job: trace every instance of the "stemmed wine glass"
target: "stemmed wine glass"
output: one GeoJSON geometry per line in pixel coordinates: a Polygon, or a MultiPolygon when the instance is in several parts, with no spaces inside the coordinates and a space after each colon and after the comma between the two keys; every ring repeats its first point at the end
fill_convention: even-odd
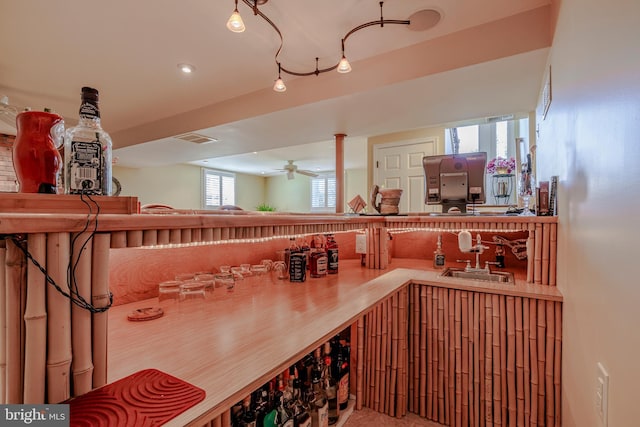
{"type": "Polygon", "coordinates": [[[536,186],[535,179],[528,167],[529,166],[524,165],[518,181],[518,194],[523,200],[523,211],[518,215],[523,216],[536,216],[531,211],[529,207],[530,198],[534,194],[536,186]]]}

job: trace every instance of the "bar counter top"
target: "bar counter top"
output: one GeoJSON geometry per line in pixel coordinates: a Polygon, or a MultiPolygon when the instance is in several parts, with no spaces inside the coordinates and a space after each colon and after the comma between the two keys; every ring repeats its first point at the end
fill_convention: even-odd
{"type": "Polygon", "coordinates": [[[199,305],[192,311],[183,310],[177,305],[167,309],[164,316],[150,321],[127,321],[127,315],[136,309],[159,305],[156,298],[113,307],[109,310],[108,357],[108,383],[112,382],[144,369],[155,368],[206,390],[206,399],[169,421],[168,426],[199,425],[221,413],[341,330],[349,326],[370,309],[408,284],[413,283],[558,301],[563,299],[556,287],[530,284],[516,273],[516,285],[439,277],[440,271],[432,270],[426,260],[395,259],[386,271],[361,267],[359,260],[341,260],[340,273],[320,279],[309,278],[303,283],[293,283],[268,275],[249,277],[237,282],[235,290],[231,293],[216,287],[213,297],[199,305]]]}

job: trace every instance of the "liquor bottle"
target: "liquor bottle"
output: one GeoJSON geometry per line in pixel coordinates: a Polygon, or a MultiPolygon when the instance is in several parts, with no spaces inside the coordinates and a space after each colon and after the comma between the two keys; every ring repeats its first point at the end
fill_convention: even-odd
{"type": "Polygon", "coordinates": [[[343,341],[338,334],[332,341],[332,359],[335,360],[334,365],[334,376],[338,381],[338,402],[341,412],[347,409],[349,397],[349,389],[350,385],[349,381],[350,371],[350,347],[348,341],[343,341]]]}
{"type": "Polygon", "coordinates": [[[306,270],[305,255],[297,244],[294,238],[290,238],[289,257],[289,262],[288,266],[289,270],[289,280],[292,282],[304,282],[306,279],[306,270]]]}
{"type": "Polygon", "coordinates": [[[438,235],[437,242],[437,247],[435,251],[434,252],[433,264],[434,268],[439,269],[443,268],[445,265],[445,255],[443,251],[442,250],[442,242],[441,235],[438,235]]]}
{"type": "Polygon", "coordinates": [[[338,402],[338,383],[332,373],[331,345],[328,341],[325,345],[324,363],[325,361],[324,378],[324,382],[325,392],[328,403],[328,424],[331,425],[336,424],[339,418],[340,410],[338,402]]]}
{"type": "Polygon", "coordinates": [[[328,404],[327,397],[324,390],[323,383],[323,377],[324,365],[322,362],[321,353],[321,349],[319,348],[315,350],[315,361],[312,373],[313,400],[312,423],[312,427],[328,427],[328,404]]]}
{"type": "Polygon", "coordinates": [[[287,408],[287,402],[285,401],[284,394],[279,393],[279,403],[277,412],[276,423],[277,427],[294,427],[294,420],[290,412],[287,408]]]}
{"type": "Polygon", "coordinates": [[[307,395],[303,392],[303,383],[300,378],[296,378],[293,383],[294,391],[294,427],[311,427],[311,417],[309,409],[308,400],[306,403],[305,400],[307,395]]]}
{"type": "Polygon", "coordinates": [[[256,398],[254,399],[255,403],[256,427],[264,427],[264,419],[269,411],[271,410],[268,399],[268,392],[264,385],[262,388],[258,389],[255,393],[256,398]]]}
{"type": "Polygon", "coordinates": [[[316,243],[313,248],[310,257],[310,276],[313,278],[318,278],[326,276],[328,267],[328,259],[326,251],[321,243],[316,243]]]}
{"type": "Polygon", "coordinates": [[[301,240],[299,246],[301,250],[305,257],[305,261],[306,269],[309,270],[310,266],[310,262],[309,264],[310,258],[311,248],[309,244],[305,238],[301,238],[301,240]]]}
{"type": "Polygon", "coordinates": [[[504,268],[505,266],[505,251],[502,244],[497,244],[495,250],[496,266],[499,268],[504,268]]]}
{"type": "Polygon", "coordinates": [[[328,274],[338,274],[338,247],[337,243],[334,238],[333,234],[326,234],[326,249],[328,260],[328,268],[327,270],[328,274]]]}
{"type": "Polygon", "coordinates": [[[83,87],[79,112],[79,121],[77,125],[68,129],[65,133],[64,142],[64,178],[65,194],[111,195],[112,187],[112,139],[101,127],[98,103],[98,90],[88,87],[83,87]]]}
{"type": "Polygon", "coordinates": [[[256,427],[256,416],[255,412],[252,407],[251,402],[251,394],[243,400],[243,406],[242,415],[239,425],[242,427],[256,427]]]}

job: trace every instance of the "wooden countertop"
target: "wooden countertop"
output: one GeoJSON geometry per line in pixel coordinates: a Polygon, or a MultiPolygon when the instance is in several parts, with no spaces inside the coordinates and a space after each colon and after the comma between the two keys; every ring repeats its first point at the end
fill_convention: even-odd
{"type": "MultiPolygon", "coordinates": [[[[304,224],[358,224],[362,223],[419,224],[439,224],[456,225],[473,223],[478,224],[490,224],[498,222],[504,224],[557,223],[557,217],[489,215],[463,216],[398,215],[394,216],[327,214],[295,214],[270,212],[224,211],[187,211],[182,210],[163,214],[100,214],[97,232],[157,229],[264,226],[282,226],[304,224]]],[[[0,233],[5,234],[17,233],[72,232],[81,231],[87,224],[88,208],[86,213],[13,213],[0,211],[0,233]]],[[[95,211],[94,207],[91,219],[93,224],[95,211]]]]}
{"type": "Polygon", "coordinates": [[[555,287],[528,284],[518,278],[515,285],[498,284],[439,277],[440,272],[431,270],[424,260],[395,259],[388,270],[363,269],[356,260],[341,261],[339,274],[320,279],[309,279],[304,283],[293,283],[276,279],[268,275],[248,278],[238,283],[233,294],[218,288],[211,299],[203,303],[194,312],[184,313],[176,307],[169,308],[164,316],[152,321],[132,322],[127,320],[127,314],[138,308],[157,305],[156,298],[114,307],[109,310],[108,382],[112,382],[143,369],[155,368],[175,376],[204,389],[207,393],[204,401],[184,412],[166,425],[172,426],[195,425],[216,416],[341,330],[353,323],[372,307],[409,283],[421,283],[440,286],[562,301],[562,296],[555,287]]]}

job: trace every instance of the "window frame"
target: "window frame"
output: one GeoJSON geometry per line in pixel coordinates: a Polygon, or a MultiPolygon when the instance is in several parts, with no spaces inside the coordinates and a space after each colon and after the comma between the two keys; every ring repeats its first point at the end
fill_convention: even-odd
{"type": "Polygon", "coordinates": [[[335,213],[337,205],[337,184],[335,172],[324,172],[315,177],[310,177],[310,212],[315,213],[335,213]],[[325,202],[324,206],[320,206],[314,207],[314,197],[315,193],[314,188],[314,183],[318,180],[324,180],[325,186],[324,198],[325,202]],[[330,207],[330,201],[331,197],[330,192],[330,180],[333,180],[333,199],[334,205],[330,207]]]}
{"type": "Polygon", "coordinates": [[[201,208],[204,210],[214,210],[226,205],[235,205],[236,195],[236,174],[231,172],[224,171],[208,168],[201,168],[202,191],[201,192],[201,208]],[[207,184],[209,175],[217,176],[220,180],[219,187],[220,195],[220,205],[208,205],[207,202],[208,188],[207,184]],[[225,191],[224,178],[230,178],[233,180],[232,199],[230,203],[225,203],[225,191]]]}

